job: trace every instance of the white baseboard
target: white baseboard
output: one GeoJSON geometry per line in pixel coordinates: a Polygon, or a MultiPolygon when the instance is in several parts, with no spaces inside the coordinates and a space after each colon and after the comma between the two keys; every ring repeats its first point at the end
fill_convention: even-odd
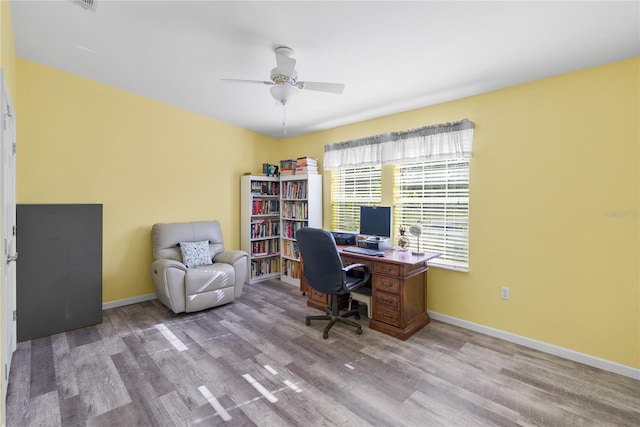
{"type": "Polygon", "coordinates": [[[571,350],[551,344],[521,336],[508,332],[478,324],[432,311],[428,311],[429,316],[433,319],[498,338],[530,348],[561,357],[570,360],[601,369],[635,379],[640,381],[640,369],[624,365],[614,362],[571,350]]]}
{"type": "Polygon", "coordinates": [[[105,303],[103,303],[102,308],[103,310],[113,308],[129,305],[137,303],[151,300],[157,298],[155,293],[148,294],[119,300],[112,301],[105,303]]]}

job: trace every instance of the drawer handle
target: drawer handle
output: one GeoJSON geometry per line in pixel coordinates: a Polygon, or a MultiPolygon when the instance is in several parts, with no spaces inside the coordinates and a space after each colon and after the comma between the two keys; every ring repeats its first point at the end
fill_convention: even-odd
{"type": "Polygon", "coordinates": [[[390,266],[383,265],[382,267],[381,265],[381,270],[385,272],[387,272],[391,270],[393,268],[390,266]]]}
{"type": "Polygon", "coordinates": [[[393,285],[393,283],[391,282],[384,282],[383,285],[387,288],[391,288],[393,285]]]}
{"type": "Polygon", "coordinates": [[[382,301],[383,302],[387,304],[391,304],[393,301],[393,300],[382,297],[381,299],[382,301]]]}
{"type": "Polygon", "coordinates": [[[393,319],[394,316],[386,314],[384,314],[383,317],[387,319],[393,319]]]}

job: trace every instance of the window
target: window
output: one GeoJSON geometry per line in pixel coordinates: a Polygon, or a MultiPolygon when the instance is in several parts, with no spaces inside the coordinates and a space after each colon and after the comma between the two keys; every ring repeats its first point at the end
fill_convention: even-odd
{"type": "Polygon", "coordinates": [[[395,241],[400,226],[405,226],[412,248],[416,250],[418,238],[408,233],[409,227],[417,221],[422,221],[422,234],[420,238],[420,249],[432,252],[439,252],[441,256],[428,262],[432,265],[468,272],[469,178],[469,159],[438,160],[394,165],[394,223],[395,241]]]}
{"type": "Polygon", "coordinates": [[[331,229],[335,230],[359,232],[359,207],[363,205],[371,206],[381,204],[381,170],[380,166],[367,166],[333,170],[331,174],[331,229]]]}

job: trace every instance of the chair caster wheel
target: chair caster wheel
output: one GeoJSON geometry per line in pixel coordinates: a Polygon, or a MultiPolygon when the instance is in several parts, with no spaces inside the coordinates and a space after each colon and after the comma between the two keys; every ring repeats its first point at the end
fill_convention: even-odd
{"type": "Polygon", "coordinates": [[[323,339],[328,339],[328,332],[323,332],[323,339]]]}
{"type": "Polygon", "coordinates": [[[305,323],[308,327],[311,323],[312,322],[308,319],[307,320],[306,318],[305,323]]]}
{"type": "Polygon", "coordinates": [[[357,334],[360,335],[362,334],[362,328],[358,328],[356,331],[357,334]]]}
{"type": "Polygon", "coordinates": [[[358,320],[361,318],[360,314],[358,313],[355,314],[355,319],[358,320]]]}

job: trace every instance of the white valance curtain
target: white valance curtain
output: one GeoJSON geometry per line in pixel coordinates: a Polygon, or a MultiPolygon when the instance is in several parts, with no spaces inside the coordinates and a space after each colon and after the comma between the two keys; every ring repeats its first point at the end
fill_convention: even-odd
{"type": "Polygon", "coordinates": [[[416,129],[379,135],[326,145],[323,164],[324,170],[328,170],[367,166],[372,166],[432,160],[438,160],[471,157],[473,135],[475,124],[467,119],[459,121],[428,126],[416,129]]]}

